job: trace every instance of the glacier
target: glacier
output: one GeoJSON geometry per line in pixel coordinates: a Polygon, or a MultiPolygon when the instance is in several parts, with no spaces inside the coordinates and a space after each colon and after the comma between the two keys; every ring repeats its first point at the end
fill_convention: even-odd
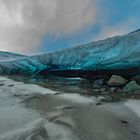
{"type": "Polygon", "coordinates": [[[81,72],[81,75],[85,72],[93,74],[93,73],[97,74],[99,71],[99,73],[112,72],[119,72],[125,74],[129,74],[136,75],[140,74],[140,30],[138,30],[125,35],[104,39],[106,40],[102,40],[70,48],[60,51],[52,53],[30,56],[26,56],[9,53],[7,55],[12,55],[8,58],[2,58],[2,56],[4,52],[0,52],[0,73],[3,74],[26,74],[30,75],[43,74],[48,75],[46,74],[51,73],[53,74],[57,73],[61,75],[68,73],[68,74],[77,75],[81,72]]]}

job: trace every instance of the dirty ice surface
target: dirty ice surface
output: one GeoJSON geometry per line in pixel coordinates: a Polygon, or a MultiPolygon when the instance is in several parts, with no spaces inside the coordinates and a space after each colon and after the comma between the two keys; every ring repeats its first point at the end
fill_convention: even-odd
{"type": "Polygon", "coordinates": [[[12,80],[5,77],[0,77],[0,140],[140,140],[140,113],[139,108],[140,104],[140,100],[128,100],[120,102],[114,103],[103,103],[100,105],[96,105],[99,101],[93,96],[83,96],[76,93],[63,93],[59,94],[57,92],[31,84],[25,84],[22,82],[16,82],[12,80]]]}

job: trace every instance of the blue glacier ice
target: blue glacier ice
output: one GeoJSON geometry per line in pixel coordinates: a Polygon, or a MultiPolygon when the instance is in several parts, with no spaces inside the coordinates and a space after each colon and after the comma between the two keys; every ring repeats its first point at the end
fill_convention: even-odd
{"type": "Polygon", "coordinates": [[[21,55],[13,53],[5,52],[0,52],[0,73],[3,74],[19,74],[23,75],[28,74],[33,75],[37,73],[46,68],[46,66],[45,66],[34,59],[30,60],[30,57],[28,56],[21,55]]]}
{"type": "MultiPolygon", "coordinates": [[[[126,70],[134,68],[140,69],[140,30],[137,30],[137,31],[124,35],[106,39],[95,42],[91,42],[91,43],[74,47],[57,52],[46,54],[31,56],[19,56],[13,60],[9,59],[9,62],[6,58],[6,61],[0,61],[0,73],[6,73],[10,74],[15,73],[22,74],[24,73],[34,75],[39,73],[42,71],[47,71],[45,72],[54,71],[58,71],[71,70],[76,71],[74,70],[91,71],[113,70],[126,70]]],[[[1,54],[0,52],[0,56],[1,58],[1,54]]]]}

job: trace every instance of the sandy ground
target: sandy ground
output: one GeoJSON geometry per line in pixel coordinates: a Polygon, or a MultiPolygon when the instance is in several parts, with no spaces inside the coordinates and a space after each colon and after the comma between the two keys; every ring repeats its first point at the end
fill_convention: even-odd
{"type": "Polygon", "coordinates": [[[140,100],[128,100],[120,102],[114,103],[108,103],[96,104],[100,103],[100,99],[90,96],[82,96],[78,94],[74,93],[66,94],[57,94],[57,92],[53,91],[34,85],[25,84],[21,82],[16,82],[12,80],[2,77],[0,77],[0,140],[140,140],[140,109],[139,111],[140,104],[140,100]]]}

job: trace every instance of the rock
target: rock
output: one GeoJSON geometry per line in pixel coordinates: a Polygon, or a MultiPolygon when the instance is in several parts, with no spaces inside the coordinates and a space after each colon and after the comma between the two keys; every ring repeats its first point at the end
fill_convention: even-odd
{"type": "Polygon", "coordinates": [[[110,89],[111,93],[113,93],[118,89],[115,87],[111,87],[110,89]]]}
{"type": "Polygon", "coordinates": [[[124,78],[118,75],[113,75],[110,79],[108,83],[110,86],[120,86],[124,85],[129,81],[124,78]]]}
{"type": "Polygon", "coordinates": [[[131,81],[131,82],[124,86],[123,91],[126,92],[132,92],[136,90],[140,90],[140,85],[137,84],[136,81],[131,81]]]}
{"type": "Polygon", "coordinates": [[[97,79],[99,80],[95,80],[94,83],[93,88],[99,89],[102,88],[103,82],[104,84],[104,79],[97,79]]]}
{"type": "Polygon", "coordinates": [[[114,99],[110,96],[105,96],[105,98],[101,101],[106,102],[112,102],[113,100],[114,99]]]}
{"type": "Polygon", "coordinates": [[[120,88],[115,91],[120,94],[121,92],[122,94],[122,88],[121,90],[120,88]]]}
{"type": "Polygon", "coordinates": [[[15,97],[20,97],[20,95],[16,94],[12,95],[15,97]]]}
{"type": "Polygon", "coordinates": [[[0,84],[0,86],[4,86],[4,84],[0,84]]]}
{"type": "Polygon", "coordinates": [[[138,135],[138,133],[134,131],[131,132],[135,135],[138,135]]]}
{"type": "Polygon", "coordinates": [[[134,76],[132,79],[132,81],[136,81],[139,85],[140,83],[140,75],[136,75],[138,76],[134,76]]]}
{"type": "Polygon", "coordinates": [[[111,93],[108,91],[102,91],[101,94],[103,95],[107,95],[111,93]]]}
{"type": "Polygon", "coordinates": [[[74,109],[74,106],[65,105],[63,106],[58,106],[54,109],[59,110],[70,110],[74,109]]]}
{"type": "Polygon", "coordinates": [[[96,103],[97,106],[102,105],[102,103],[98,102],[100,103],[96,103]]]}
{"type": "Polygon", "coordinates": [[[106,90],[106,88],[101,88],[100,90],[101,92],[105,92],[106,90]]]}
{"type": "Polygon", "coordinates": [[[94,94],[95,93],[99,93],[98,94],[101,92],[100,89],[93,89],[94,94]]]}
{"type": "Polygon", "coordinates": [[[7,86],[11,87],[16,86],[12,84],[7,86]]]}
{"type": "Polygon", "coordinates": [[[116,102],[120,101],[120,99],[109,95],[103,95],[105,96],[101,96],[97,97],[97,102],[116,102]]]}
{"type": "Polygon", "coordinates": [[[106,97],[100,96],[97,97],[97,102],[102,102],[105,98],[106,97]]]}
{"type": "Polygon", "coordinates": [[[112,97],[110,96],[99,96],[97,99],[98,102],[112,102],[112,97]]]}
{"type": "MultiPolygon", "coordinates": [[[[137,89],[133,91],[133,95],[140,95],[140,89],[137,89]]],[[[135,96],[132,96],[133,99],[135,96]]]]}
{"type": "Polygon", "coordinates": [[[128,124],[128,122],[124,120],[121,120],[121,123],[126,124],[128,124]]]}

